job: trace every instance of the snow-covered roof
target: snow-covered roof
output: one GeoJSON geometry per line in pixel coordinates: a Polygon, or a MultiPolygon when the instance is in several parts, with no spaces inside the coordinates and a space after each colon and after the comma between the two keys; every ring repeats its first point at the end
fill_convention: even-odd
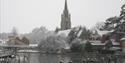
{"type": "Polygon", "coordinates": [[[102,41],[93,40],[95,41],[90,41],[92,45],[105,45],[105,43],[100,42],[102,41]]]}
{"type": "Polygon", "coordinates": [[[72,28],[73,29],[76,31],[80,30],[81,27],[79,26],[72,28]]]}
{"type": "Polygon", "coordinates": [[[125,37],[124,37],[119,40],[125,40],[125,37]]]}
{"type": "Polygon", "coordinates": [[[101,35],[101,36],[105,34],[107,34],[113,32],[113,30],[109,31],[103,31],[97,30],[99,35],[101,35]]]}
{"type": "Polygon", "coordinates": [[[32,52],[35,53],[40,51],[34,50],[20,50],[17,52],[32,52]]]}
{"type": "Polygon", "coordinates": [[[120,43],[115,41],[115,39],[109,39],[111,40],[113,45],[120,45],[120,43]]]}
{"type": "MultiPolygon", "coordinates": [[[[102,43],[102,42],[97,40],[94,40],[89,42],[93,45],[104,45],[108,42],[102,43]]],[[[112,44],[115,45],[120,45],[120,43],[112,41],[112,44]]]]}
{"type": "Polygon", "coordinates": [[[29,46],[36,47],[39,45],[37,44],[29,44],[29,46]]]}
{"type": "Polygon", "coordinates": [[[72,29],[67,29],[69,30],[63,30],[58,32],[57,35],[66,36],[67,37],[71,30],[72,29]]]}
{"type": "Polygon", "coordinates": [[[120,45],[120,43],[116,42],[112,42],[113,45],[120,45]]]}

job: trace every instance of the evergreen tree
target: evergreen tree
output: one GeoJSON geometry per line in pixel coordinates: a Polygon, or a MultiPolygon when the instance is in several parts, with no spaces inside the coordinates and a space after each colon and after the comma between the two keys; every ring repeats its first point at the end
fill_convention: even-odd
{"type": "Polygon", "coordinates": [[[125,34],[125,6],[124,4],[121,8],[121,14],[119,16],[111,17],[107,19],[103,28],[103,30],[110,30],[108,31],[113,30],[113,33],[112,31],[111,36],[115,35],[115,37],[116,35],[119,41],[121,37],[122,38],[125,34]]]}
{"type": "Polygon", "coordinates": [[[81,30],[83,30],[79,38],[84,39],[89,39],[92,32],[85,27],[81,30]]]}
{"type": "Polygon", "coordinates": [[[105,46],[106,46],[107,51],[110,47],[114,46],[113,45],[112,42],[113,41],[109,40],[108,41],[105,46]]]}
{"type": "Polygon", "coordinates": [[[73,28],[68,35],[68,42],[69,44],[77,37],[75,33],[75,30],[73,28]]]}
{"type": "Polygon", "coordinates": [[[57,27],[56,26],[55,33],[59,33],[58,32],[60,29],[57,27]]]}
{"type": "Polygon", "coordinates": [[[85,45],[85,50],[88,52],[92,52],[92,45],[88,40],[85,45]]]}

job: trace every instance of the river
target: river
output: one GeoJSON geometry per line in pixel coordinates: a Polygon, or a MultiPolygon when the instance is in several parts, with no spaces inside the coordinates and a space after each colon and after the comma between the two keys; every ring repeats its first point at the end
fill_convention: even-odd
{"type": "Polygon", "coordinates": [[[30,55],[30,60],[29,58],[30,62],[31,63],[60,63],[58,62],[63,61],[65,63],[69,63],[67,62],[72,61],[74,63],[83,63],[81,61],[81,57],[83,56],[79,55],[64,55],[50,54],[44,54],[36,53],[38,54],[32,53],[30,55]]]}
{"type": "MultiPolygon", "coordinates": [[[[88,54],[90,55],[84,54],[85,55],[79,54],[69,54],[65,55],[53,54],[48,54],[34,53],[28,53],[24,56],[27,57],[27,61],[25,62],[19,62],[22,63],[60,63],[58,62],[63,61],[63,63],[69,63],[67,62],[72,61],[72,63],[85,63],[83,62],[85,58],[86,59],[92,59],[97,62],[92,62],[93,63],[108,63],[108,62],[114,63],[125,63],[125,58],[121,58],[117,57],[118,58],[113,58],[113,56],[107,55],[103,55],[99,56],[95,54],[88,54]],[[105,56],[105,60],[104,58],[105,56]],[[110,58],[110,62],[109,59],[110,58]]],[[[91,63],[91,62],[87,62],[90,63],[91,63]]]]}

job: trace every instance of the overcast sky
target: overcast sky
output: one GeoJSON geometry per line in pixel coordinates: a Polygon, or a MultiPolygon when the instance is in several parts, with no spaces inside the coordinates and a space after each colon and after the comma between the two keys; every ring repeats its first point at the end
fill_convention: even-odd
{"type": "MultiPolygon", "coordinates": [[[[37,27],[44,26],[48,29],[50,30],[54,30],[56,27],[60,27],[61,17],[61,13],[63,12],[64,6],[64,1],[66,0],[0,0],[0,32],[11,32],[12,28],[15,27],[18,29],[19,33],[26,33],[31,32],[33,28],[37,27]]],[[[86,27],[90,28],[95,25],[96,22],[104,21],[109,17],[115,16],[120,14],[121,7],[125,1],[123,0],[67,0],[68,2],[68,8],[71,15],[71,17],[72,27],[80,25],[82,26],[86,26],[86,27]]]]}

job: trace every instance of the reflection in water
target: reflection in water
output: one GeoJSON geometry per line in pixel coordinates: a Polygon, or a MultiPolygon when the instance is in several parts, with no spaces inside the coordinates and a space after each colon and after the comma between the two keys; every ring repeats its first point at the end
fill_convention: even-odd
{"type": "MultiPolygon", "coordinates": [[[[91,60],[96,61],[98,61],[95,63],[106,63],[107,62],[110,55],[106,55],[108,56],[104,55],[99,56],[96,54],[97,55],[93,54],[88,54],[90,55],[83,54],[85,55],[75,54],[63,55],[51,54],[47,54],[33,53],[29,53],[25,54],[24,52],[25,57],[27,57],[27,58],[26,62],[21,62],[24,63],[60,63],[58,62],[63,61],[63,63],[69,63],[67,62],[72,61],[72,63],[83,63],[83,60],[87,58],[90,59],[88,57],[94,58],[91,60]],[[106,58],[104,60],[104,57],[108,57],[106,58]],[[102,60],[103,58],[103,62],[102,60]]],[[[124,59],[121,60],[120,57],[118,60],[117,58],[117,63],[125,63],[123,62],[122,62],[124,59]]],[[[112,58],[111,60],[113,60],[112,58]]]]}
{"type": "Polygon", "coordinates": [[[70,55],[71,61],[74,63],[83,63],[82,60],[82,58],[83,56],[79,54],[74,54],[76,55],[70,55]]]}
{"type": "Polygon", "coordinates": [[[30,63],[59,63],[62,59],[64,62],[69,61],[69,58],[61,55],[51,54],[44,54],[36,53],[38,54],[31,53],[30,56],[30,63]]]}
{"type": "Polygon", "coordinates": [[[40,54],[38,58],[39,59],[39,63],[58,63],[59,61],[59,59],[57,55],[49,55],[51,54],[46,55],[40,54]]]}
{"type": "Polygon", "coordinates": [[[74,63],[83,63],[82,60],[82,55],[77,54],[69,55],[63,55],[49,54],[44,54],[36,53],[38,54],[34,53],[31,53],[30,56],[30,63],[60,63],[58,62],[63,61],[65,63],[69,63],[67,62],[72,61],[74,63]]]}

